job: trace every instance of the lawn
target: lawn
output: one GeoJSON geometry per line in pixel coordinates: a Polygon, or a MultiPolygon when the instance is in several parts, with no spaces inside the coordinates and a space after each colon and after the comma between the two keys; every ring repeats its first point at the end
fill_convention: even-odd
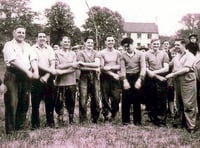
{"type": "MultiPolygon", "coordinates": [[[[5,120],[4,119],[4,105],[3,98],[4,97],[0,96],[0,148],[24,148],[28,147],[33,148],[37,147],[41,148],[45,147],[49,148],[53,147],[66,148],[166,148],[179,148],[177,147],[186,148],[198,148],[200,143],[200,130],[193,134],[189,134],[185,129],[177,129],[173,128],[169,118],[167,127],[157,127],[148,122],[147,115],[143,109],[143,115],[142,126],[136,126],[132,124],[125,126],[121,125],[121,114],[119,111],[117,118],[117,122],[113,123],[104,123],[101,115],[98,124],[93,124],[89,121],[88,124],[80,125],[78,122],[78,100],[76,104],[75,117],[75,124],[69,126],[66,110],[65,113],[65,124],[61,127],[52,129],[44,126],[45,122],[44,105],[43,101],[41,104],[40,110],[42,126],[41,129],[33,131],[30,130],[30,124],[31,104],[27,116],[27,121],[28,129],[12,135],[6,135],[4,129],[5,120]]],[[[2,78],[5,69],[1,63],[0,65],[0,74],[2,78]]],[[[199,128],[200,120],[197,121],[199,128]]]]}

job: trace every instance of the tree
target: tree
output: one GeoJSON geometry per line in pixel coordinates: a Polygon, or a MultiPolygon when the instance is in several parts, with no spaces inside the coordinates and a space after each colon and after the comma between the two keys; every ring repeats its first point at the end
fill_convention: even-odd
{"type": "Polygon", "coordinates": [[[108,32],[112,33],[116,38],[117,45],[119,45],[120,40],[121,41],[123,29],[123,25],[124,21],[122,17],[118,12],[114,12],[105,7],[102,8],[97,6],[95,6],[91,8],[88,13],[88,18],[83,26],[84,30],[85,30],[84,33],[85,36],[90,35],[92,35],[97,38],[96,42],[98,47],[96,48],[102,49],[104,45],[104,43],[105,37],[108,32]]]}
{"type": "Polygon", "coordinates": [[[2,40],[7,40],[12,38],[12,31],[15,25],[19,24],[24,25],[27,29],[27,33],[29,34],[27,37],[27,39],[31,39],[36,30],[32,28],[34,28],[33,20],[37,18],[38,14],[38,13],[31,10],[32,9],[28,7],[28,5],[30,2],[30,0],[1,0],[0,7],[0,22],[1,20],[0,29],[0,36],[3,36],[2,40]],[[32,29],[30,29],[31,27],[32,29]]]}
{"type": "Polygon", "coordinates": [[[77,34],[78,30],[77,28],[74,24],[74,18],[73,13],[72,13],[70,8],[69,5],[66,4],[61,2],[56,2],[50,9],[46,9],[45,12],[45,16],[46,16],[48,20],[47,27],[47,32],[49,32],[50,36],[50,40],[51,44],[58,44],[61,40],[62,37],[66,35],[67,36],[68,36],[73,39],[72,40],[73,43],[79,41],[76,35],[76,39],[74,36],[75,31],[77,34]]]}
{"type": "Polygon", "coordinates": [[[188,38],[189,35],[194,33],[198,35],[200,35],[200,14],[185,14],[187,15],[183,16],[180,22],[180,24],[181,22],[184,26],[185,27],[177,32],[177,36],[181,37],[182,38],[188,38]]]}

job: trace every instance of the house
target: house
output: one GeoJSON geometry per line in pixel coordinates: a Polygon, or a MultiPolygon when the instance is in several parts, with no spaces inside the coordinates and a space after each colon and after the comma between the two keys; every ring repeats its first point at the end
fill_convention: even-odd
{"type": "Polygon", "coordinates": [[[131,37],[134,41],[134,46],[137,47],[149,47],[149,46],[151,39],[159,38],[159,36],[158,27],[156,23],[141,23],[129,22],[125,22],[124,25],[124,32],[123,37],[131,37]]]}

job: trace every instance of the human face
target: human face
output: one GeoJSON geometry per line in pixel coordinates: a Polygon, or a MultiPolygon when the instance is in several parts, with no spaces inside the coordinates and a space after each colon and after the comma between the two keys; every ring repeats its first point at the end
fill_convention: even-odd
{"type": "Polygon", "coordinates": [[[110,49],[112,49],[114,46],[115,42],[114,37],[107,37],[105,43],[106,47],[110,49]]]}
{"type": "Polygon", "coordinates": [[[39,45],[45,45],[47,41],[46,34],[44,33],[38,33],[38,39],[37,40],[39,45]]]}
{"type": "Polygon", "coordinates": [[[133,45],[131,44],[125,44],[123,47],[126,52],[131,53],[132,53],[133,49],[133,45]]]}
{"type": "Polygon", "coordinates": [[[71,45],[71,41],[68,37],[64,37],[62,41],[62,45],[63,49],[70,49],[71,45]]]}
{"type": "Polygon", "coordinates": [[[87,41],[85,43],[85,48],[91,50],[94,48],[94,43],[93,39],[87,39],[87,41]]]}
{"type": "Polygon", "coordinates": [[[190,39],[190,40],[192,43],[196,43],[197,41],[196,37],[192,36],[190,39]]]}
{"type": "Polygon", "coordinates": [[[182,43],[181,45],[181,41],[175,41],[174,46],[175,47],[175,51],[179,53],[183,53],[185,51],[185,47],[182,43]]]}
{"type": "Polygon", "coordinates": [[[156,40],[151,43],[151,47],[154,51],[158,51],[160,48],[160,40],[156,40]]]}
{"type": "Polygon", "coordinates": [[[166,41],[162,44],[162,48],[165,50],[168,50],[170,45],[168,41],[166,41]]]}
{"type": "Polygon", "coordinates": [[[59,45],[54,45],[53,48],[54,50],[58,50],[59,49],[59,45]]]}
{"type": "Polygon", "coordinates": [[[25,37],[25,29],[23,28],[18,28],[14,30],[13,35],[15,39],[17,42],[21,42],[24,41],[25,37]]]}

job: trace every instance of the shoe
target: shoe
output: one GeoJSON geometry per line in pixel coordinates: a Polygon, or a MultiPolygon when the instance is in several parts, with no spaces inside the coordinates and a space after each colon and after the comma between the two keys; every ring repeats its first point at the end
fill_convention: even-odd
{"type": "Polygon", "coordinates": [[[104,122],[110,121],[109,120],[109,119],[106,115],[104,118],[104,122]]]}
{"type": "Polygon", "coordinates": [[[190,129],[187,128],[187,131],[191,134],[193,134],[199,129],[195,127],[196,128],[190,129]]]}
{"type": "Polygon", "coordinates": [[[73,118],[74,118],[73,114],[69,114],[69,124],[73,124],[74,123],[73,118]]]}
{"type": "Polygon", "coordinates": [[[125,126],[130,124],[130,122],[124,122],[121,124],[125,125],[125,126]]]}

